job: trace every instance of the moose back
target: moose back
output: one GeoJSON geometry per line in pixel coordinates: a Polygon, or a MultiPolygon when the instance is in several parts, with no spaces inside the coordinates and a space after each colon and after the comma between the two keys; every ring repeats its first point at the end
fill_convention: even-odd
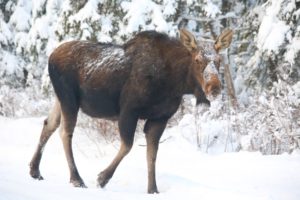
{"type": "Polygon", "coordinates": [[[180,39],[172,38],[165,34],[154,31],[147,31],[141,32],[123,45],[108,44],[85,41],[73,41],[65,43],[56,48],[49,58],[48,68],[49,74],[56,96],[56,102],[45,121],[37,148],[30,163],[30,175],[36,179],[43,179],[40,173],[39,167],[44,147],[50,137],[57,128],[61,126],[60,133],[70,172],[70,182],[77,187],[86,187],[78,171],[74,161],[72,149],[72,137],[79,109],[91,117],[118,120],[121,143],[120,150],[109,166],[100,173],[97,180],[99,186],[104,187],[113,175],[117,167],[121,161],[131,149],[138,119],[146,119],[144,130],[147,144],[148,184],[148,193],[158,193],[155,176],[155,164],[159,141],[169,119],[178,110],[183,94],[195,94],[198,103],[208,103],[220,94],[221,86],[218,73],[220,62],[219,50],[229,47],[232,37],[232,30],[226,30],[218,37],[215,43],[197,42],[196,38],[188,31],[183,28],[180,32],[180,39]]]}

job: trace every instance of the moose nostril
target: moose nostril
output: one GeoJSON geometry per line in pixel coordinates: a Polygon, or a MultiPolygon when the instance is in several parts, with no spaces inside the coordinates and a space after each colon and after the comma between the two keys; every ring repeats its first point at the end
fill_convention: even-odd
{"type": "Polygon", "coordinates": [[[218,96],[219,95],[221,91],[220,88],[213,88],[211,94],[214,96],[218,96]]]}

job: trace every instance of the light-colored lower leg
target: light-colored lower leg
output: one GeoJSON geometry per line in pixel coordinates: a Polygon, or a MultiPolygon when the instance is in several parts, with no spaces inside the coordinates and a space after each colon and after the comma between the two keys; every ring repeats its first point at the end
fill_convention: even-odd
{"type": "Polygon", "coordinates": [[[156,161],[159,143],[160,138],[166,126],[167,120],[168,119],[164,119],[160,120],[148,120],[145,125],[144,131],[146,135],[147,147],[147,155],[148,175],[148,193],[152,194],[153,193],[159,193],[157,188],[156,179],[156,161]]]}
{"type": "Polygon", "coordinates": [[[100,187],[104,187],[108,182],[113,175],[116,169],[125,156],[128,154],[131,149],[133,144],[134,136],[135,131],[138,118],[133,114],[131,112],[127,112],[123,111],[120,115],[119,122],[119,128],[121,140],[121,145],[120,149],[118,153],[110,165],[103,171],[98,175],[98,184],[100,187]]]}
{"type": "Polygon", "coordinates": [[[147,156],[148,174],[148,193],[158,193],[158,191],[156,183],[156,175],[155,171],[156,167],[156,160],[158,148],[158,142],[153,141],[149,139],[147,141],[147,156]]]}
{"type": "Polygon", "coordinates": [[[60,134],[63,144],[65,155],[68,163],[70,174],[70,183],[71,183],[76,187],[86,187],[83,181],[78,172],[75,162],[73,154],[72,145],[72,141],[73,133],[76,123],[77,113],[76,115],[71,117],[66,115],[62,114],[61,126],[61,130],[60,134]]]}
{"type": "Polygon", "coordinates": [[[129,146],[123,143],[121,143],[121,145],[120,149],[118,153],[110,165],[98,175],[98,186],[103,187],[105,186],[113,175],[116,169],[125,156],[128,154],[132,146],[129,146]]]}
{"type": "Polygon", "coordinates": [[[44,122],[44,124],[42,132],[40,138],[39,143],[36,150],[30,163],[30,174],[33,178],[37,179],[42,180],[43,178],[40,173],[39,168],[40,163],[45,145],[51,136],[55,131],[59,125],[60,123],[61,114],[61,110],[59,102],[56,100],[54,107],[51,110],[49,114],[47,119],[44,122]]]}

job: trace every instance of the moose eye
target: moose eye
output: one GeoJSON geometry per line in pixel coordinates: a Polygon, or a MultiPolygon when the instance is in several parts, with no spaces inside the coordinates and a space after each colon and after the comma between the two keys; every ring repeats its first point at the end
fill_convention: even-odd
{"type": "Polygon", "coordinates": [[[195,60],[197,64],[200,64],[201,62],[201,58],[198,54],[196,57],[195,55],[195,60]]]}

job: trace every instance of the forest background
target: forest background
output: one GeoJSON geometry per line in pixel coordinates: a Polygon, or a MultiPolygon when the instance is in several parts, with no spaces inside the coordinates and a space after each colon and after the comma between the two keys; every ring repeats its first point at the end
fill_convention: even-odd
{"type": "MultiPolygon", "coordinates": [[[[168,34],[174,37],[178,37],[178,29],[186,28],[194,33],[198,37],[214,40],[223,29],[230,28],[234,30],[233,42],[228,51],[222,53],[224,60],[220,73],[223,85],[222,100],[214,102],[210,108],[203,106],[196,107],[194,96],[185,96],[179,110],[169,123],[169,128],[178,127],[189,131],[183,131],[184,137],[203,151],[237,151],[242,150],[259,151],[265,154],[279,154],[285,152],[292,152],[300,147],[300,19],[300,0],[219,0],[130,0],[126,1],[112,0],[0,0],[0,116],[11,118],[46,116],[54,100],[53,90],[49,80],[47,69],[48,56],[60,43],[71,40],[89,40],[122,44],[138,32],[144,30],[154,29],[168,34]],[[225,76],[230,72],[231,78],[225,76]]],[[[86,132],[99,132],[108,140],[114,142],[118,137],[116,123],[97,119],[92,119],[81,114],[78,126],[85,128],[86,132]]]]}

